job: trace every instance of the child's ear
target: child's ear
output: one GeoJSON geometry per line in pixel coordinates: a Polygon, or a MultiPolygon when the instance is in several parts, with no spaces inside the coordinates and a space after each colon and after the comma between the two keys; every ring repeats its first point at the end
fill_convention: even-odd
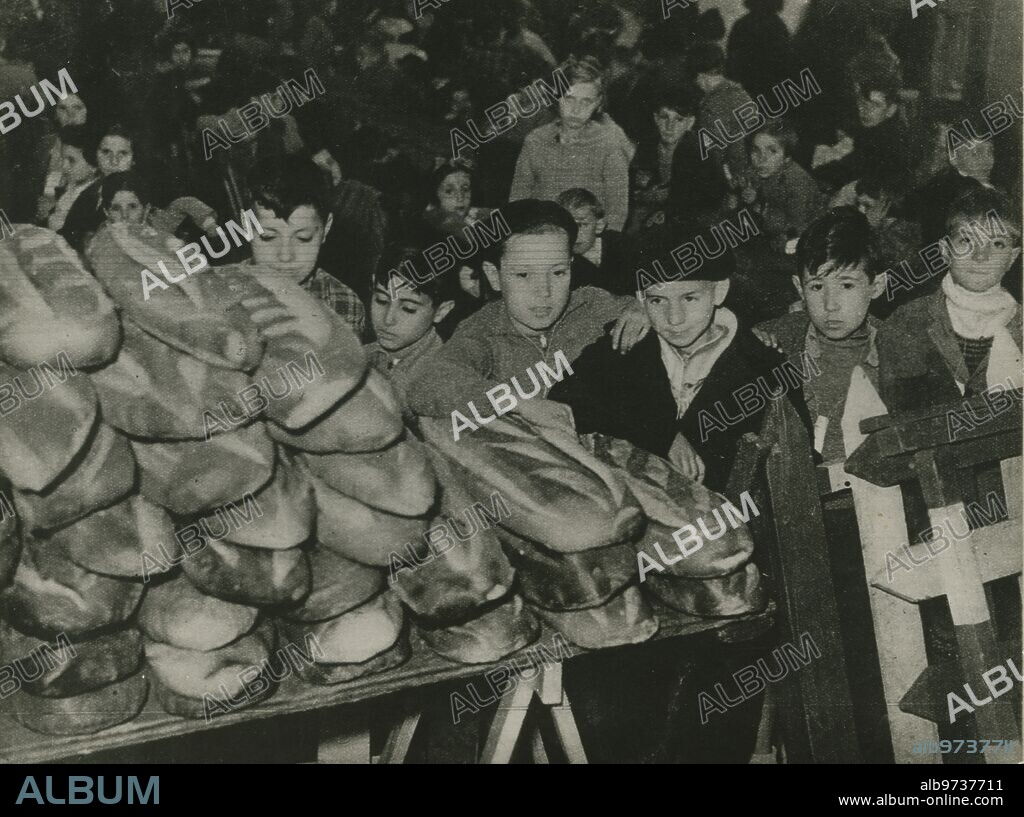
{"type": "Polygon", "coordinates": [[[1018,247],[1014,249],[1013,254],[1009,262],[1008,267],[1012,265],[1020,256],[1022,247],[1018,247]]]}
{"type": "Polygon", "coordinates": [[[482,266],[485,275],[493,290],[497,292],[501,291],[499,271],[497,267],[493,263],[484,261],[482,266]]]}
{"type": "Polygon", "coordinates": [[[596,220],[596,235],[599,236],[606,230],[607,226],[607,222],[605,217],[602,217],[596,220]]]}
{"type": "Polygon", "coordinates": [[[323,227],[323,237],[325,240],[333,225],[333,213],[329,213],[323,227]]]}
{"type": "Polygon", "coordinates": [[[879,297],[882,293],[886,291],[888,280],[888,275],[885,271],[877,274],[871,284],[870,292],[872,300],[879,297]]]}
{"type": "Polygon", "coordinates": [[[801,298],[803,298],[803,290],[801,276],[799,275],[793,275],[791,278],[792,283],[796,291],[801,298]]]}
{"type": "Polygon", "coordinates": [[[435,325],[439,324],[451,311],[455,307],[455,302],[451,300],[440,303],[436,310],[432,322],[435,325]]]}
{"type": "Polygon", "coordinates": [[[722,306],[730,288],[730,280],[727,279],[715,282],[714,291],[714,303],[716,307],[722,306]]]}

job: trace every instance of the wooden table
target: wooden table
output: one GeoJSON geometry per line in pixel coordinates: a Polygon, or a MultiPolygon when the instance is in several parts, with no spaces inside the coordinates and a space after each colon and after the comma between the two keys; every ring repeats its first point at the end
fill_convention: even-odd
{"type": "MultiPolygon", "coordinates": [[[[477,677],[538,645],[550,646],[556,631],[542,624],[540,639],[529,647],[495,663],[474,665],[459,664],[435,655],[412,631],[410,635],[411,657],[406,663],[387,672],[328,687],[310,686],[295,677],[286,678],[271,698],[234,713],[216,716],[208,723],[201,719],[187,719],[164,713],[152,692],[143,711],[132,721],[87,736],[47,736],[34,733],[5,716],[0,717],[0,762],[29,763],[49,762],[242,724],[285,715],[302,713],[381,698],[390,694],[454,680],[477,677]]],[[[765,632],[774,623],[774,608],[771,604],[764,612],[728,619],[702,619],[653,605],[662,625],[653,640],[686,637],[711,632],[724,642],[743,641],[765,632]]],[[[320,758],[337,761],[354,757],[369,750],[365,724],[358,723],[349,735],[325,736],[321,742],[320,758]]],[[[407,716],[396,727],[389,742],[393,757],[399,761],[411,738],[407,716]]],[[[574,657],[588,651],[572,646],[574,657]]]]}

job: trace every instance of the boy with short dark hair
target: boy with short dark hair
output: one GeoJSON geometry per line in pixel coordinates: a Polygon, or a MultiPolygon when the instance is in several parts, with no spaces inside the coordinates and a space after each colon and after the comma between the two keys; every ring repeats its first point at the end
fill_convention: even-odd
{"type": "Polygon", "coordinates": [[[757,334],[770,338],[794,363],[805,356],[813,365],[810,378],[804,386],[804,397],[814,423],[814,446],[826,462],[843,461],[847,453],[844,449],[842,423],[854,371],[859,366],[876,389],[878,357],[875,345],[878,322],[868,314],[870,303],[885,290],[886,279],[871,226],[864,215],[849,206],[832,210],[812,223],[800,238],[797,247],[798,274],[792,277],[805,309],[758,325],[757,334]]]}
{"type": "Polygon", "coordinates": [[[488,405],[488,391],[509,381],[520,395],[515,411],[536,424],[563,428],[567,419],[563,408],[544,399],[550,384],[538,382],[533,370],[540,362],[563,369],[557,355],[572,363],[584,347],[602,335],[608,323],[614,321],[612,346],[630,348],[649,328],[642,309],[634,297],[616,297],[591,286],[570,291],[571,249],[576,242],[577,228],[570,214],[554,202],[524,199],[501,208],[511,234],[485,249],[484,272],[492,287],[502,295],[499,301],[491,302],[463,321],[436,357],[423,366],[409,390],[409,403],[414,414],[441,418],[455,411],[465,412],[469,401],[478,407],[488,405]]]}
{"type": "Polygon", "coordinates": [[[899,75],[886,70],[873,70],[858,77],[854,84],[857,107],[858,127],[835,147],[818,146],[813,164],[815,177],[837,190],[857,179],[872,172],[902,177],[908,174],[913,164],[910,152],[910,133],[898,108],[900,84],[899,75]],[[840,157],[830,161],[831,156],[841,153],[840,157]]]}
{"type": "Polygon", "coordinates": [[[403,402],[409,386],[424,363],[436,356],[444,344],[435,327],[451,312],[455,304],[448,285],[452,275],[438,276],[422,284],[401,274],[404,264],[422,262],[422,251],[412,247],[393,246],[386,250],[372,280],[371,318],[376,340],[365,347],[374,366],[388,376],[403,402]]]}
{"type": "Polygon", "coordinates": [[[626,273],[622,233],[607,229],[604,208],[595,195],[585,188],[571,188],[558,196],[556,202],[568,211],[577,224],[578,232],[573,251],[571,270],[571,288],[575,290],[583,286],[595,286],[617,295],[629,295],[635,292],[635,286],[626,273]]]}
{"type": "Polygon", "coordinates": [[[880,393],[891,412],[904,411],[951,402],[980,393],[989,387],[1020,388],[1022,384],[1021,337],[1021,307],[1001,283],[1022,251],[1019,216],[1004,193],[994,189],[980,188],[968,191],[953,202],[947,216],[948,239],[943,242],[943,256],[949,267],[939,290],[900,306],[880,329],[878,337],[880,393]]]}
{"type": "Polygon", "coordinates": [[[361,338],[365,328],[365,309],[359,298],[351,289],[318,266],[320,249],[332,226],[333,218],[329,206],[329,184],[323,172],[310,160],[296,155],[263,162],[254,169],[249,182],[252,191],[253,211],[264,231],[254,236],[251,244],[253,261],[292,282],[298,283],[338,314],[361,338]]]}
{"type": "Polygon", "coordinates": [[[787,373],[781,370],[784,359],[739,325],[733,312],[724,306],[734,268],[733,254],[728,250],[687,272],[672,261],[682,243],[708,242],[706,229],[693,224],[652,231],[638,283],[653,331],[625,355],[615,354],[605,338],[586,348],[574,365],[574,375],[553,387],[549,398],[565,403],[572,410],[576,431],[581,434],[596,432],[624,439],[653,454],[670,460],[686,475],[719,492],[724,491],[742,435],[761,432],[769,400],[786,393],[801,415],[806,412],[787,373]]]}

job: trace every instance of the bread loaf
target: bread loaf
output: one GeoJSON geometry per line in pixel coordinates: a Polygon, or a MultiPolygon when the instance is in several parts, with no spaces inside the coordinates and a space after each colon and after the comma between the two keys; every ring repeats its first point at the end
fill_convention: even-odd
{"type": "Polygon", "coordinates": [[[494,662],[534,642],[539,637],[540,627],[536,618],[525,606],[521,597],[517,595],[512,595],[494,604],[464,623],[444,626],[431,626],[423,622],[417,622],[417,631],[422,639],[433,651],[446,658],[463,664],[480,664],[494,662]]]}
{"type": "Polygon", "coordinates": [[[89,735],[131,720],[139,714],[145,705],[149,687],[146,677],[141,672],[91,691],[68,697],[51,698],[33,695],[23,690],[16,692],[5,702],[4,711],[18,723],[35,732],[47,735],[89,735]]]}
{"type": "Polygon", "coordinates": [[[307,556],[301,548],[275,549],[253,548],[215,540],[208,540],[182,563],[184,573],[193,584],[204,593],[221,599],[246,605],[292,605],[303,600],[310,591],[311,581],[307,556]]]}
{"type": "Polygon", "coordinates": [[[432,509],[438,493],[437,480],[423,444],[407,433],[404,438],[381,451],[361,454],[339,453],[322,455],[306,454],[303,459],[310,472],[322,480],[331,488],[374,508],[393,514],[412,517],[425,515],[432,509]]]}
{"type": "Polygon", "coordinates": [[[27,530],[51,530],[71,524],[94,512],[118,503],[130,494],[135,484],[135,462],[128,439],[109,426],[101,422],[96,425],[93,435],[80,455],[81,459],[58,481],[43,493],[22,490],[14,492],[14,502],[27,530]]]}
{"type": "Polygon", "coordinates": [[[340,555],[318,543],[309,553],[311,580],[311,590],[301,604],[282,611],[282,617],[298,622],[320,622],[336,618],[364,603],[384,589],[386,585],[386,572],[380,568],[368,566],[340,555]]]}
{"type": "Polygon", "coordinates": [[[658,631],[659,620],[652,612],[636,585],[630,585],[625,590],[598,606],[582,610],[556,611],[533,607],[537,615],[548,624],[556,629],[572,643],[586,649],[600,649],[646,641],[658,631]]]}
{"type": "Polygon", "coordinates": [[[43,492],[61,477],[89,439],[97,414],[96,394],[88,378],[82,373],[72,374],[63,370],[54,374],[44,370],[20,371],[0,362],[0,474],[5,475],[17,488],[43,492]]]}
{"type": "Polygon", "coordinates": [[[65,355],[75,368],[96,367],[110,361],[116,353],[120,337],[118,320],[113,303],[96,280],[83,267],[78,257],[56,233],[30,225],[19,225],[14,235],[0,241],[0,359],[23,369],[53,362],[58,355],[65,355]]]}
{"type": "Polygon", "coordinates": [[[231,603],[202,593],[184,576],[177,577],[151,587],[139,611],[138,626],[148,639],[185,650],[208,651],[224,647],[252,630],[258,618],[258,610],[253,607],[231,603]]]}

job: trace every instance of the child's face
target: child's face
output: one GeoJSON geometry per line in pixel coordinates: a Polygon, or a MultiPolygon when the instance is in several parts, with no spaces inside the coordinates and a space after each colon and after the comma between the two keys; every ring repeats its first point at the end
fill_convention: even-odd
{"type": "Polygon", "coordinates": [[[87,110],[85,104],[77,94],[72,94],[63,99],[58,101],[55,107],[55,112],[58,123],[61,127],[85,125],[87,120],[87,110]]]}
{"type": "Polygon", "coordinates": [[[257,206],[255,212],[258,222],[263,228],[263,233],[255,235],[252,242],[252,253],[254,262],[297,281],[302,281],[316,270],[320,248],[330,228],[331,216],[325,224],[315,209],[308,205],[301,205],[294,210],[286,220],[279,217],[273,211],[257,206]]]}
{"type": "Polygon", "coordinates": [[[768,178],[778,173],[785,159],[785,150],[778,140],[767,134],[762,133],[755,136],[751,144],[750,157],[752,166],[757,176],[761,178],[768,178]]]}
{"type": "Polygon", "coordinates": [[[171,61],[174,68],[180,70],[186,69],[191,65],[192,59],[192,50],[190,44],[183,42],[174,44],[171,54],[171,61]]]}
{"type": "Polygon", "coordinates": [[[865,193],[857,193],[856,204],[859,211],[864,214],[872,228],[877,228],[887,216],[891,204],[890,200],[884,193],[880,193],[877,199],[865,193]]]}
{"type": "Polygon", "coordinates": [[[695,120],[694,116],[686,116],[671,108],[661,107],[656,112],[654,118],[661,143],[665,145],[676,145],[685,133],[693,127],[695,120]]]}
{"type": "Polygon", "coordinates": [[[873,91],[866,97],[859,94],[857,98],[858,114],[861,125],[866,128],[871,128],[881,124],[890,118],[896,111],[896,105],[887,99],[885,94],[879,91],[873,91]]]}
{"type": "Polygon", "coordinates": [[[593,247],[598,237],[605,228],[605,219],[597,218],[592,208],[588,207],[583,207],[568,210],[579,227],[576,243],[573,248],[573,253],[577,255],[583,255],[593,247]]]}
{"type": "Polygon", "coordinates": [[[566,128],[577,129],[584,127],[590,120],[596,112],[601,100],[601,95],[597,84],[590,82],[573,84],[559,101],[559,111],[562,123],[566,128]]]}
{"type": "Polygon", "coordinates": [[[949,264],[949,270],[955,283],[972,292],[984,292],[1001,284],[1003,278],[1021,252],[1011,235],[987,235],[988,220],[982,217],[970,225],[965,221],[953,222],[950,238],[953,252],[944,242],[944,255],[949,264]]]}
{"type": "Polygon", "coordinates": [[[378,341],[384,350],[394,353],[406,348],[422,338],[430,329],[434,322],[437,310],[429,297],[413,289],[401,279],[392,278],[392,292],[380,284],[375,287],[371,308],[371,318],[378,341]]]}
{"type": "Polygon", "coordinates": [[[123,222],[128,224],[139,225],[144,222],[149,208],[144,206],[134,191],[126,190],[120,190],[115,193],[107,210],[107,219],[112,222],[123,222]]]}
{"type": "Polygon", "coordinates": [[[821,267],[813,278],[805,273],[801,279],[794,275],[793,281],[803,300],[808,314],[816,329],[830,340],[841,340],[851,335],[862,326],[867,316],[871,300],[879,295],[885,288],[885,275],[877,275],[873,281],[869,280],[864,264],[837,268],[830,262],[821,267]]]}
{"type": "Polygon", "coordinates": [[[133,151],[131,142],[122,136],[112,135],[102,137],[97,150],[97,166],[102,176],[108,176],[116,172],[125,172],[131,169],[133,162],[133,151]]]}
{"type": "Polygon", "coordinates": [[[479,299],[482,293],[480,275],[479,271],[467,266],[462,266],[459,271],[459,285],[462,291],[469,295],[474,299],[479,299]]]}
{"type": "Polygon", "coordinates": [[[86,160],[80,148],[70,145],[63,145],[62,150],[62,169],[65,182],[69,185],[81,184],[92,179],[96,173],[96,168],[86,160]]]}
{"type": "Polygon", "coordinates": [[[989,141],[975,142],[971,147],[965,146],[959,147],[952,158],[952,164],[961,174],[978,180],[984,183],[988,183],[994,164],[993,144],[989,141]]]}
{"type": "Polygon", "coordinates": [[[515,235],[506,240],[499,270],[487,262],[484,267],[492,287],[501,293],[509,315],[516,324],[536,332],[545,332],[560,318],[568,303],[570,295],[570,250],[568,237],[563,230],[548,233],[515,235]]]}
{"type": "Polygon", "coordinates": [[[657,334],[667,343],[677,349],[684,350],[693,345],[710,327],[717,307],[721,306],[729,289],[729,281],[684,281],[667,282],[648,287],[644,293],[644,305],[651,324],[657,334]]]}
{"type": "Polygon", "coordinates": [[[469,211],[471,204],[471,179],[468,173],[460,171],[449,174],[437,188],[437,196],[441,210],[450,214],[465,218],[469,211]]]}

